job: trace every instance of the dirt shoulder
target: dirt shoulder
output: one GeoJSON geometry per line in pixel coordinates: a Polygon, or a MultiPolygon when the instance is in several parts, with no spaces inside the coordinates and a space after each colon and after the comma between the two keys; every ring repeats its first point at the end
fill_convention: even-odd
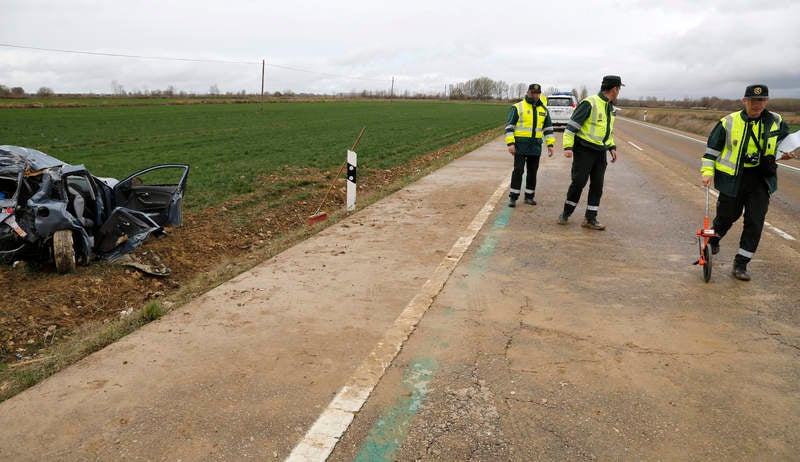
{"type": "MultiPolygon", "coordinates": [[[[131,267],[96,261],[68,275],[60,275],[50,266],[24,262],[0,268],[0,284],[7,289],[0,291],[0,399],[4,399],[68,364],[130,332],[146,321],[141,316],[142,308],[154,302],[162,313],[168,311],[341,219],[345,195],[345,178],[338,179],[323,208],[329,215],[329,220],[311,228],[305,222],[318,208],[336,172],[306,169],[285,174],[261,177],[262,184],[255,193],[229,201],[213,209],[188,211],[182,227],[168,230],[168,237],[146,242],[135,254],[145,261],[159,260],[172,271],[168,277],[151,276],[131,267]],[[272,195],[270,185],[279,182],[295,181],[299,185],[294,195],[272,195]]],[[[359,208],[366,205],[497,136],[497,132],[492,130],[420,157],[411,162],[389,170],[365,169],[359,176],[359,208]]]]}
{"type": "Polygon", "coordinates": [[[450,249],[501,185],[505,189],[511,163],[501,138],[494,141],[382,199],[212,289],[135,332],[18,395],[0,404],[0,427],[8,429],[0,435],[0,459],[112,460],[181,458],[185,460],[224,459],[272,459],[287,455],[325,405],[381,339],[386,331],[449,254],[450,249]]]}

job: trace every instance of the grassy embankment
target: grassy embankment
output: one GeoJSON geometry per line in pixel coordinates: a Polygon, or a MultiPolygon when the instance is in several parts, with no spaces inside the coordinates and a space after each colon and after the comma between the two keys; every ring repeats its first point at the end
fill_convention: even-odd
{"type": "MultiPolygon", "coordinates": [[[[646,121],[652,123],[707,137],[716,123],[732,111],[702,110],[663,108],[635,108],[624,108],[619,112],[619,116],[642,121],[646,110],[646,121]]],[[[800,129],[800,114],[793,112],[780,113],[789,125],[791,133],[800,129]]]]}
{"type": "MultiPolygon", "coordinates": [[[[247,196],[244,205],[254,201],[282,203],[303,200],[329,184],[310,184],[309,178],[332,178],[362,127],[368,128],[359,145],[359,179],[412,162],[430,152],[449,147],[447,156],[434,161],[441,164],[501,134],[507,106],[492,103],[385,102],[310,102],[265,105],[262,113],[258,104],[119,105],[105,104],[87,106],[31,108],[0,108],[0,143],[34,147],[72,164],[84,164],[96,175],[120,178],[136,170],[158,163],[187,163],[191,165],[186,216],[247,196]],[[473,140],[452,149],[452,145],[469,138],[473,140]],[[263,180],[280,176],[280,182],[263,180]]],[[[151,303],[124,319],[91,326],[66,334],[67,344],[48,346],[47,336],[37,358],[24,365],[0,363],[0,402],[129,333],[161,314],[162,306],[151,303]]],[[[199,275],[177,299],[178,303],[191,293],[198,294],[233,275],[222,271],[220,276],[199,275]]],[[[228,208],[226,218],[230,220],[247,220],[248,208],[228,208]]],[[[362,205],[399,187],[397,183],[384,185],[378,194],[360,201],[362,205]]],[[[307,231],[286,236],[276,251],[307,235],[307,231]]],[[[415,168],[411,180],[425,171],[415,168]]],[[[0,341],[5,342],[8,332],[0,332],[0,341]]],[[[0,305],[0,317],[7,316],[0,305]]]]}

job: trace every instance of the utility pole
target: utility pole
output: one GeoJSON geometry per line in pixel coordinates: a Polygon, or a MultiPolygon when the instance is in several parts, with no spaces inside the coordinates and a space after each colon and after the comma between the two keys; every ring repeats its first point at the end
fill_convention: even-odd
{"type": "Polygon", "coordinates": [[[262,59],[262,69],[261,90],[261,105],[260,112],[263,112],[264,96],[264,91],[265,71],[265,59],[262,59]]]}

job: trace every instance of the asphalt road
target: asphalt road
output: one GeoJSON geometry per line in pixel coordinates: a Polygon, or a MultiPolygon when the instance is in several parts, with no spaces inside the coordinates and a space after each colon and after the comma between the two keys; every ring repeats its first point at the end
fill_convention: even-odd
{"type": "Polygon", "coordinates": [[[579,227],[586,193],[569,225],[556,225],[568,184],[570,162],[558,146],[554,157],[542,159],[535,206],[505,207],[505,194],[511,162],[501,138],[331,227],[14,398],[0,405],[0,460],[282,460],[460,460],[792,460],[800,450],[800,317],[796,277],[800,272],[797,174],[781,170],[781,200],[776,200],[766,218],[771,224],[750,267],[754,280],[746,284],[729,276],[740,224],[723,240],[710,283],[704,283],[696,260],[695,230],[702,224],[704,201],[698,170],[704,144],[621,120],[616,130],[621,160],[609,166],[599,219],[609,226],[602,233],[579,227]]]}

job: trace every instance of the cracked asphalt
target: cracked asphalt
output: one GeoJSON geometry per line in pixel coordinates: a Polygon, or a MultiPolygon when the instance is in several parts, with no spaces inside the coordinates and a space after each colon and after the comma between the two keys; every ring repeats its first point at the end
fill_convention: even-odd
{"type": "MultiPolygon", "coordinates": [[[[619,119],[615,135],[621,159],[608,168],[599,218],[609,229],[601,232],[580,228],[586,190],[568,226],[556,224],[568,185],[570,161],[562,156],[559,135],[555,156],[542,159],[536,197],[539,205],[507,208],[505,193],[437,295],[330,454],[330,461],[735,460],[796,460],[800,449],[800,306],[796,280],[800,270],[800,244],[767,230],[750,269],[754,281],[742,283],[729,275],[741,224],[734,226],[715,259],[712,280],[706,285],[697,266],[695,231],[703,223],[704,197],[697,173],[703,143],[673,136],[619,119]]],[[[285,459],[431,276],[490,197],[508,177],[512,163],[500,138],[364,209],[0,405],[0,460],[276,460],[285,459]]],[[[787,235],[800,237],[800,222],[794,209],[800,199],[797,174],[781,171],[781,189],[766,219],[787,235]]]]}
{"type": "MultiPolygon", "coordinates": [[[[555,224],[567,188],[568,162],[558,154],[541,162],[536,205],[507,209],[502,201],[490,219],[329,460],[475,461],[498,460],[796,460],[800,447],[800,299],[796,278],[800,271],[799,245],[766,230],[757,256],[750,266],[755,280],[745,285],[729,275],[742,223],[725,238],[709,284],[703,282],[700,268],[691,265],[697,251],[693,233],[702,222],[704,198],[695,169],[702,145],[622,122],[616,131],[621,154],[619,163],[609,165],[599,219],[609,227],[601,233],[579,227],[586,195],[568,226],[555,224]],[[406,379],[407,371],[423,357],[434,365],[413,418],[401,421],[391,412],[415,386],[406,379]],[[684,165],[666,153],[677,151],[695,159],[684,165]]],[[[775,203],[767,220],[796,237],[800,224],[793,210],[775,203]]],[[[792,173],[780,172],[786,188],[779,200],[796,205],[792,173]]]]}

